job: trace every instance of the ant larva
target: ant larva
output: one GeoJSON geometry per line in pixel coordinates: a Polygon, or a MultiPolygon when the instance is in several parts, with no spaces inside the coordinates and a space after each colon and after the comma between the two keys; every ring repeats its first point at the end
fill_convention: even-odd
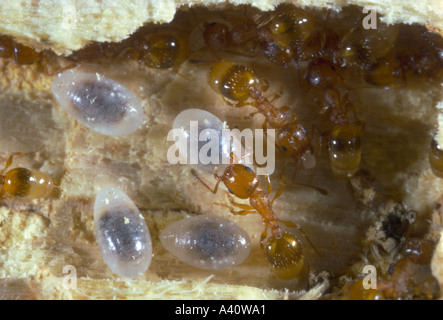
{"type": "Polygon", "coordinates": [[[120,189],[114,186],[108,186],[100,190],[96,197],[94,205],[94,224],[96,240],[99,246],[103,259],[112,271],[121,276],[131,278],[137,277],[146,271],[149,267],[152,257],[152,243],[150,233],[145,221],[139,210],[130,198],[120,189]]]}
{"type": "Polygon", "coordinates": [[[112,136],[121,136],[130,134],[139,128],[142,124],[144,113],[141,103],[137,96],[124,86],[108,78],[98,74],[69,71],[59,74],[54,80],[52,86],[53,95],[62,107],[72,116],[82,124],[91,129],[102,134],[112,136]]]}
{"type": "Polygon", "coordinates": [[[318,254],[318,251],[309,239],[300,225],[291,222],[279,220],[272,207],[274,201],[283,193],[283,187],[279,189],[271,202],[269,195],[271,188],[270,182],[267,192],[260,188],[258,177],[252,169],[245,165],[232,163],[225,170],[221,176],[214,174],[217,183],[213,189],[202,180],[194,169],[191,169],[191,174],[206,188],[215,195],[221,182],[222,182],[230,193],[241,199],[249,199],[250,205],[236,203],[229,194],[230,206],[227,206],[234,215],[245,215],[253,213],[258,213],[261,217],[265,226],[260,238],[260,243],[263,250],[276,275],[281,278],[286,279],[290,279],[296,277],[302,270],[304,263],[304,256],[300,240],[294,234],[282,230],[280,223],[284,224],[288,227],[296,228],[304,236],[318,254]],[[271,234],[267,239],[267,230],[271,230],[271,234]],[[234,207],[240,208],[240,211],[235,211],[234,207]]]}
{"type": "Polygon", "coordinates": [[[18,152],[13,152],[6,161],[5,167],[0,172],[0,184],[2,187],[0,191],[0,199],[5,197],[16,198],[24,198],[35,199],[47,197],[51,194],[54,189],[54,182],[50,176],[38,170],[23,168],[21,167],[8,170],[12,163],[15,156],[33,155],[35,152],[26,153],[18,152]]]}
{"type": "Polygon", "coordinates": [[[264,80],[259,78],[253,71],[242,65],[236,64],[232,62],[222,61],[215,65],[209,72],[209,83],[214,90],[222,95],[225,99],[235,101],[237,106],[247,105],[250,99],[252,105],[257,109],[257,113],[261,113],[265,116],[266,120],[265,124],[276,130],[276,144],[286,153],[292,157],[297,164],[302,160],[306,167],[311,168],[315,166],[315,159],[313,155],[313,148],[310,139],[306,130],[298,120],[288,115],[285,108],[276,108],[262,93],[267,90],[268,85],[264,80]]]}
{"type": "Polygon", "coordinates": [[[354,109],[349,101],[347,93],[341,100],[338,90],[333,89],[329,89],[325,94],[324,98],[325,102],[323,110],[330,112],[330,121],[334,126],[328,131],[328,143],[329,157],[332,171],[338,178],[348,178],[353,176],[358,169],[361,161],[361,139],[364,129],[364,123],[357,119],[355,122],[350,122],[347,113],[349,109],[354,109]]]}
{"type": "Polygon", "coordinates": [[[197,216],[195,217],[183,219],[166,227],[161,233],[159,237],[164,247],[180,260],[195,267],[205,269],[222,269],[241,264],[249,255],[250,251],[250,239],[248,233],[238,225],[231,221],[223,218],[208,216],[197,216]]]}

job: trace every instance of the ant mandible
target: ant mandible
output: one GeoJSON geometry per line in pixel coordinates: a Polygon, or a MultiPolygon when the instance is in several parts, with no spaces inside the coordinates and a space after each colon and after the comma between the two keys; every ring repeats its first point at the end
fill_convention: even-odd
{"type": "Polygon", "coordinates": [[[28,153],[16,152],[10,155],[6,162],[4,169],[0,171],[0,184],[2,187],[0,190],[0,199],[4,197],[4,196],[12,198],[25,198],[34,199],[46,197],[50,195],[54,188],[54,183],[51,177],[40,171],[33,169],[21,168],[21,167],[8,170],[12,163],[14,157],[34,154],[35,152],[28,153]]]}
{"type": "Polygon", "coordinates": [[[214,174],[217,183],[213,189],[200,178],[194,169],[191,170],[191,174],[210,191],[215,195],[221,182],[225,185],[229,192],[240,199],[249,199],[250,205],[237,203],[228,194],[231,206],[228,206],[231,212],[236,215],[246,215],[252,213],[258,213],[262,218],[265,228],[261,235],[260,242],[261,246],[265,253],[267,259],[272,266],[274,271],[277,276],[283,279],[290,279],[296,277],[302,270],[304,263],[304,256],[300,240],[294,234],[282,230],[279,223],[283,223],[288,227],[292,227],[297,228],[308,241],[317,253],[319,254],[317,250],[307,236],[303,229],[297,224],[279,219],[272,208],[273,202],[283,193],[283,186],[277,192],[271,202],[269,195],[272,186],[269,182],[268,192],[264,191],[259,185],[258,177],[252,169],[242,164],[231,163],[225,170],[221,176],[214,174]],[[272,234],[265,243],[268,228],[272,234]],[[235,211],[234,207],[240,208],[240,211],[235,211]]]}

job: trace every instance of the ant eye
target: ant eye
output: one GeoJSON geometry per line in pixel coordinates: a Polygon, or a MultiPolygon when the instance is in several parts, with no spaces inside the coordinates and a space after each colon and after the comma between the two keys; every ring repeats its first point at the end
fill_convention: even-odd
{"type": "Polygon", "coordinates": [[[281,146],[281,148],[285,153],[287,150],[288,149],[284,146],[281,146]]]}
{"type": "Polygon", "coordinates": [[[187,219],[184,219],[166,227],[160,234],[160,239],[164,247],[180,260],[195,267],[205,269],[221,269],[240,264],[247,258],[250,252],[250,238],[245,230],[231,221],[221,218],[206,216],[199,216],[187,219]]]}
{"type": "Polygon", "coordinates": [[[146,271],[151,263],[152,251],[151,237],[144,219],[135,205],[129,197],[117,187],[109,186],[100,191],[96,197],[94,207],[94,214],[95,236],[104,260],[112,271],[121,276],[131,278],[137,277],[146,271]]]}
{"type": "Polygon", "coordinates": [[[229,192],[229,193],[234,194],[232,190],[229,188],[227,188],[229,192]]]}
{"type": "Polygon", "coordinates": [[[58,75],[53,81],[52,88],[54,96],[61,106],[73,117],[82,124],[91,129],[102,134],[112,136],[121,136],[130,134],[140,127],[144,116],[143,109],[139,100],[130,90],[115,81],[97,74],[68,71],[58,75]]]}
{"type": "Polygon", "coordinates": [[[254,171],[252,169],[246,166],[245,165],[245,169],[249,172],[251,173],[254,171]]]}

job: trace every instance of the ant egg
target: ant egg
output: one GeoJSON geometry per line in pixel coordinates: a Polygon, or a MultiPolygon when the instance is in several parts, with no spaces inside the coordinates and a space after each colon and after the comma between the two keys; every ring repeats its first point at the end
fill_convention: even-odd
{"type": "Polygon", "coordinates": [[[94,207],[94,214],[95,236],[104,260],[112,271],[121,276],[131,278],[137,277],[146,271],[151,263],[152,253],[152,246],[150,234],[143,217],[138,209],[132,201],[123,191],[113,186],[109,186],[102,189],[96,196],[94,207]]]}
{"type": "Polygon", "coordinates": [[[223,130],[228,128],[225,122],[222,122],[218,117],[207,111],[199,109],[188,109],[178,114],[173,123],[173,128],[180,130],[176,144],[182,157],[195,168],[212,174],[216,168],[223,170],[223,158],[227,166],[229,164],[231,145],[230,140],[223,138],[223,130]],[[219,154],[212,155],[213,148],[207,149],[213,140],[217,144],[218,139],[218,149],[215,145],[215,149],[219,154]],[[193,155],[198,155],[198,159],[192,160],[193,155]],[[215,161],[202,161],[204,158],[215,161]],[[192,126],[194,121],[199,123],[195,123],[195,130],[192,126]],[[196,150],[191,146],[197,146],[196,150]]]}
{"type": "Polygon", "coordinates": [[[240,264],[247,258],[250,252],[250,239],[246,231],[238,225],[229,220],[221,218],[208,216],[197,216],[179,221],[165,228],[160,235],[160,239],[164,247],[180,260],[195,267],[205,269],[221,269],[240,264]]]}
{"type": "Polygon", "coordinates": [[[108,136],[122,136],[130,134],[136,130],[141,126],[144,115],[141,103],[135,94],[125,87],[117,82],[96,73],[86,73],[80,72],[68,71],[59,74],[53,81],[52,88],[54,96],[61,106],[72,116],[79,122],[92,130],[108,136]]]}

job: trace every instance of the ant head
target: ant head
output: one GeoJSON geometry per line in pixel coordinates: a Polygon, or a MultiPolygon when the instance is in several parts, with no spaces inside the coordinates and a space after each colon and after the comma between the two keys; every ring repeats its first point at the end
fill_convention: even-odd
{"type": "Polygon", "coordinates": [[[226,168],[223,177],[223,182],[228,189],[230,193],[241,199],[246,199],[250,198],[259,185],[259,181],[256,174],[252,169],[242,164],[232,164],[226,168]]]}

